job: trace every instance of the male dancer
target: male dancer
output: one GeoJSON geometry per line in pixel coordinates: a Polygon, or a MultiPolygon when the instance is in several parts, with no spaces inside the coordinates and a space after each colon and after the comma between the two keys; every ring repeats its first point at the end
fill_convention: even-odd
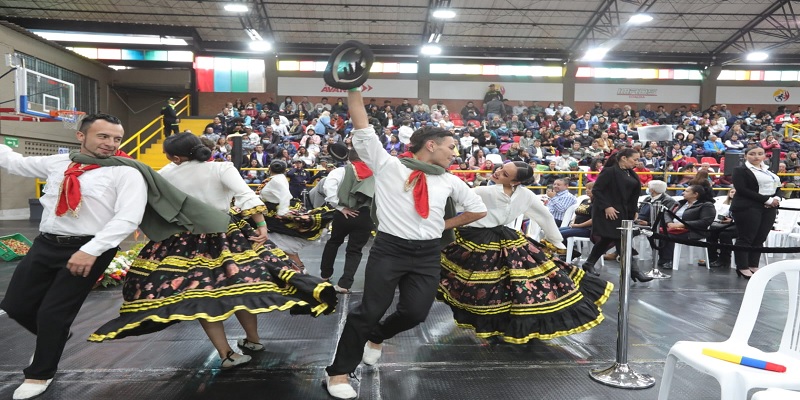
{"type": "MultiPolygon", "coordinates": [[[[39,157],[25,157],[0,144],[0,166],[4,167],[12,174],[30,177],[46,178],[51,190],[47,190],[40,199],[43,209],[39,235],[27,255],[18,263],[0,307],[13,319],[36,336],[36,347],[31,365],[24,369],[25,381],[14,393],[13,399],[28,399],[42,394],[52,381],[69,334],[69,329],[83,302],[99,277],[106,269],[116,254],[118,245],[135,230],[141,221],[147,201],[147,188],[143,176],[135,169],[128,167],[102,167],[71,162],[68,154],[39,157]]],[[[81,145],[79,153],[98,158],[106,158],[116,155],[124,133],[119,118],[106,114],[94,114],[85,116],[76,135],[81,145]]]]}
{"type": "Polygon", "coordinates": [[[323,279],[330,279],[333,274],[333,266],[339,247],[343,244],[345,237],[349,237],[346,252],[343,274],[335,288],[340,293],[349,293],[354,280],[354,276],[362,258],[362,249],[366,244],[374,227],[370,211],[373,199],[375,186],[373,173],[359,157],[355,150],[349,150],[344,144],[334,143],[329,146],[329,152],[334,160],[338,162],[350,161],[347,164],[332,171],[326,177],[323,190],[326,195],[326,201],[337,210],[332,221],[332,232],[322,254],[320,270],[323,279]]]}
{"type": "Polygon", "coordinates": [[[467,224],[486,216],[486,208],[479,197],[457,177],[445,172],[451,163],[456,145],[452,133],[436,127],[424,127],[414,132],[410,140],[409,150],[413,157],[401,159],[390,156],[380,144],[379,139],[369,121],[363,103],[361,94],[358,88],[350,90],[348,96],[354,129],[352,143],[361,158],[375,175],[375,202],[377,207],[378,231],[366,265],[365,288],[361,304],[349,315],[339,342],[333,364],[327,367],[326,383],[329,394],[335,398],[344,399],[357,398],[357,393],[349,384],[348,375],[354,371],[362,359],[368,365],[374,364],[381,355],[382,342],[423,322],[427,316],[435,297],[440,274],[441,237],[444,230],[467,224]],[[446,204],[449,197],[466,211],[457,216],[445,219],[446,204]],[[379,322],[393,300],[395,291],[399,286],[400,296],[396,312],[379,322]]]}

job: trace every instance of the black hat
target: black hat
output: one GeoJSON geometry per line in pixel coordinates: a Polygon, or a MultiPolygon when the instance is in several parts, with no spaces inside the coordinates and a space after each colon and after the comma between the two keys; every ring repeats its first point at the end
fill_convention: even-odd
{"type": "Polygon", "coordinates": [[[331,156],[335,161],[342,162],[347,161],[349,152],[347,146],[341,143],[334,143],[328,146],[328,150],[331,156]]]}

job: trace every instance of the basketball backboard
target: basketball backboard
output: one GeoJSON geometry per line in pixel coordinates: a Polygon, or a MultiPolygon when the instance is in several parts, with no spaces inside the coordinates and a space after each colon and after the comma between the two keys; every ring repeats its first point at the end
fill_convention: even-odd
{"type": "Polygon", "coordinates": [[[16,76],[15,88],[16,110],[19,113],[60,120],[55,111],[60,110],[75,110],[75,85],[54,77],[18,66],[15,72],[16,76]]]}

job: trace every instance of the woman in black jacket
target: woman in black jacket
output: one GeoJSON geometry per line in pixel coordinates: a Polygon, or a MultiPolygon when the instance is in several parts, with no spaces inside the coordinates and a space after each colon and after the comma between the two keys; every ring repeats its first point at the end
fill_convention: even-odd
{"type": "MultiPolygon", "coordinates": [[[[676,221],[669,212],[665,216],[667,232],[671,238],[694,240],[707,238],[709,235],[708,229],[715,219],[716,215],[716,211],[713,198],[708,198],[707,191],[703,185],[696,184],[688,187],[683,193],[683,197],[671,211],[675,213],[683,222],[676,221]]],[[[667,242],[665,246],[660,250],[660,261],[665,259],[665,264],[671,260],[675,262],[680,262],[680,260],[672,260],[674,248],[674,242],[667,242]]]]}
{"type": "MultiPolygon", "coordinates": [[[[632,148],[626,147],[609,157],[603,169],[598,176],[593,189],[594,199],[592,218],[592,235],[601,237],[593,248],[588,258],[582,266],[583,270],[594,275],[599,275],[594,268],[595,263],[609,247],[612,243],[616,246],[617,254],[622,254],[620,248],[620,229],[622,220],[634,220],[637,213],[637,203],[642,184],[637,175],[633,170],[640,157],[640,153],[632,148]]],[[[631,271],[631,278],[635,281],[647,282],[653,279],[640,273],[634,261],[631,271]]]]}
{"type": "MultiPolygon", "coordinates": [[[[737,246],[747,247],[752,246],[760,247],[766,239],[775,221],[780,200],[777,196],[778,190],[781,186],[779,177],[770,171],[764,161],[766,152],[760,147],[755,147],[745,150],[745,162],[743,166],[736,167],[733,172],[733,184],[737,194],[733,199],[730,210],[737,227],[737,246]]],[[[737,268],[737,275],[749,279],[758,268],[761,252],[734,251],[735,261],[737,268]]]]}

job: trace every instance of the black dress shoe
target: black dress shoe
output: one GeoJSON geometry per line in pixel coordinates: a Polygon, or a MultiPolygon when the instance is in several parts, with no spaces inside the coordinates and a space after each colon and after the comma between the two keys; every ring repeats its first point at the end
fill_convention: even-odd
{"type": "Polygon", "coordinates": [[[653,278],[651,277],[646,276],[643,274],[638,270],[632,270],[631,273],[631,278],[635,283],[636,281],[643,282],[647,282],[653,280],[653,278]]]}
{"type": "Polygon", "coordinates": [[[589,263],[584,263],[582,267],[581,267],[586,273],[597,276],[601,275],[597,272],[593,265],[587,264],[589,263]]]}
{"type": "Polygon", "coordinates": [[[710,265],[711,268],[730,268],[730,262],[723,262],[719,260],[712,262],[710,265]]]}

